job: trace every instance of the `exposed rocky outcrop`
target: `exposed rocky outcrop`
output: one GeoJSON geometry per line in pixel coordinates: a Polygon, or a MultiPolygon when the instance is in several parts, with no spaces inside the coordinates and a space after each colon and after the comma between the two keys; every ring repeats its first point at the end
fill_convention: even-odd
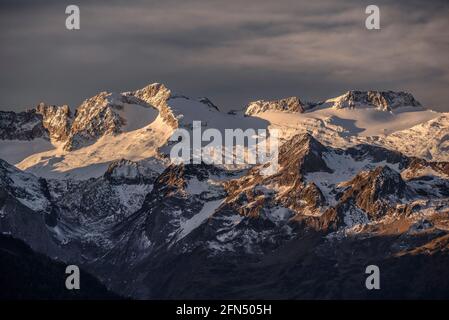
{"type": "Polygon", "coordinates": [[[55,106],[41,103],[35,107],[37,108],[17,113],[10,111],[0,111],[0,139],[9,140],[32,140],[37,138],[50,139],[55,142],[62,142],[66,140],[70,131],[71,119],[70,111],[68,106],[55,106]]]}
{"type": "Polygon", "coordinates": [[[383,111],[390,111],[402,107],[423,107],[409,92],[379,91],[361,91],[351,90],[338,97],[318,102],[303,102],[297,97],[292,97],[276,100],[269,101],[261,100],[250,102],[246,108],[245,114],[249,116],[269,111],[285,112],[290,113],[302,113],[327,103],[333,108],[337,109],[367,107],[374,107],[383,111]]]}
{"type": "Polygon", "coordinates": [[[141,89],[137,90],[133,92],[127,92],[123,94],[126,96],[133,96],[138,98],[157,108],[165,122],[173,128],[178,128],[178,123],[177,118],[167,103],[168,100],[171,96],[171,92],[165,85],[158,83],[153,83],[141,89]]]}
{"type": "Polygon", "coordinates": [[[116,111],[123,108],[123,103],[130,103],[131,101],[120,95],[106,92],[102,92],[97,95],[84,101],[77,109],[67,141],[64,146],[64,149],[68,151],[75,149],[95,141],[103,135],[116,134],[120,132],[121,128],[124,124],[124,121],[116,111]]]}
{"type": "Polygon", "coordinates": [[[30,110],[17,113],[10,111],[0,111],[0,139],[9,140],[32,140],[36,138],[41,138],[48,139],[48,133],[43,124],[43,120],[42,116],[34,110],[30,110]]]}
{"type": "Polygon", "coordinates": [[[56,142],[61,142],[66,141],[69,137],[72,119],[71,111],[67,105],[60,106],[48,105],[44,103],[40,103],[36,108],[36,112],[42,116],[43,125],[49,133],[51,139],[56,142]]]}
{"type": "Polygon", "coordinates": [[[286,99],[274,100],[270,101],[260,100],[249,103],[244,114],[249,116],[264,112],[271,111],[278,111],[296,113],[301,113],[305,111],[305,106],[298,97],[284,98],[286,99]]]}
{"type": "Polygon", "coordinates": [[[351,201],[359,208],[368,214],[370,218],[375,219],[382,217],[390,211],[394,210],[397,204],[402,202],[407,195],[407,188],[399,173],[387,166],[381,166],[371,171],[359,173],[355,178],[342,185],[348,188],[342,195],[340,199],[340,203],[345,203],[351,201]]]}
{"type": "Polygon", "coordinates": [[[313,214],[321,211],[321,207],[325,205],[326,201],[318,187],[314,184],[307,184],[304,178],[304,174],[312,172],[332,172],[323,159],[322,154],[327,149],[309,134],[305,134],[296,136],[281,146],[279,153],[279,171],[272,176],[266,177],[260,174],[261,167],[250,170],[248,174],[239,179],[230,182],[226,184],[229,195],[228,201],[233,202],[237,210],[242,210],[247,207],[241,202],[251,202],[257,200],[257,202],[253,203],[252,215],[257,216],[256,212],[263,208],[262,201],[269,200],[272,205],[281,205],[292,210],[297,213],[305,214],[313,214]],[[264,193],[259,196],[257,186],[268,186],[268,189],[272,188],[281,189],[277,197],[268,196],[264,193]],[[244,191],[245,197],[242,196],[244,191]]]}
{"type": "Polygon", "coordinates": [[[353,91],[355,90],[346,92],[343,96],[325,101],[332,103],[332,107],[336,109],[349,108],[357,108],[363,106],[371,106],[383,111],[389,111],[401,107],[409,106],[412,107],[422,107],[422,105],[414,98],[412,94],[406,92],[382,91],[353,91]]]}

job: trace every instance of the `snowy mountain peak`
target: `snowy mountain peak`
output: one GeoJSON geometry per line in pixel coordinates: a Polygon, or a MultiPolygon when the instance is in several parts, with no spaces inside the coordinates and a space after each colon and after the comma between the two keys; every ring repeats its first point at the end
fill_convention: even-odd
{"type": "Polygon", "coordinates": [[[135,96],[129,96],[116,93],[102,92],[95,96],[86,100],[78,107],[75,117],[71,126],[70,133],[64,146],[64,150],[68,151],[76,149],[94,142],[103,135],[111,135],[126,131],[134,130],[145,126],[149,124],[154,120],[153,113],[155,112],[149,104],[135,96]]]}
{"type": "Polygon", "coordinates": [[[105,134],[109,134],[118,133],[123,122],[119,115],[114,110],[121,106],[122,101],[120,96],[106,92],[101,92],[95,96],[86,100],[78,107],[71,129],[68,140],[64,146],[64,149],[68,151],[78,148],[96,139],[105,134]]]}
{"type": "Polygon", "coordinates": [[[399,172],[397,172],[389,166],[385,165],[384,166],[380,166],[371,171],[368,179],[371,183],[371,188],[372,196],[376,199],[381,197],[385,197],[389,195],[396,195],[400,197],[403,195],[405,188],[405,183],[402,178],[399,172]]]}
{"type": "Polygon", "coordinates": [[[172,94],[170,90],[163,84],[159,83],[152,83],[141,89],[131,92],[126,92],[122,95],[129,96],[133,96],[138,98],[153,106],[159,110],[160,117],[172,128],[177,128],[178,122],[176,117],[171,109],[168,105],[167,102],[170,98],[172,94]]]}
{"type": "Polygon", "coordinates": [[[171,90],[167,88],[164,84],[158,83],[152,83],[140,89],[133,91],[123,93],[124,96],[134,96],[159,109],[166,105],[166,101],[170,98],[171,94],[171,90]]]}
{"type": "Polygon", "coordinates": [[[325,172],[332,172],[332,171],[323,160],[323,153],[327,151],[327,148],[323,145],[309,133],[299,134],[283,144],[280,149],[279,160],[281,166],[286,168],[292,165],[297,168],[299,168],[302,173],[311,172],[316,172],[320,171],[325,172]],[[300,161],[297,164],[296,161],[300,161]]]}
{"type": "MultiPolygon", "coordinates": [[[[389,213],[398,212],[402,212],[397,205],[401,204],[401,200],[407,197],[407,186],[399,173],[387,166],[380,166],[372,170],[360,172],[351,180],[341,185],[346,188],[339,199],[343,209],[348,206],[355,206],[359,209],[363,210],[368,216],[370,220],[377,219],[382,217],[389,213]]],[[[356,211],[355,209],[348,212],[356,211]]]]}
{"type": "Polygon", "coordinates": [[[296,113],[300,113],[304,112],[306,108],[305,106],[298,97],[291,97],[282,99],[269,101],[261,100],[250,102],[246,108],[245,115],[253,115],[264,112],[269,111],[278,111],[296,113]]]}
{"type": "Polygon", "coordinates": [[[292,113],[302,113],[323,104],[334,109],[338,109],[368,107],[373,107],[383,111],[389,111],[401,107],[422,107],[422,105],[414,98],[412,94],[406,92],[382,91],[361,91],[351,90],[340,96],[326,100],[325,102],[306,102],[302,101],[297,97],[292,97],[270,101],[260,100],[249,103],[245,112],[246,115],[254,115],[266,112],[272,111],[292,113]]]}
{"type": "Polygon", "coordinates": [[[331,99],[325,101],[331,104],[333,109],[335,109],[366,107],[374,107],[383,111],[390,111],[397,108],[409,106],[412,107],[423,107],[413,96],[413,95],[407,92],[381,91],[359,91],[351,90],[341,96],[331,99]]]}

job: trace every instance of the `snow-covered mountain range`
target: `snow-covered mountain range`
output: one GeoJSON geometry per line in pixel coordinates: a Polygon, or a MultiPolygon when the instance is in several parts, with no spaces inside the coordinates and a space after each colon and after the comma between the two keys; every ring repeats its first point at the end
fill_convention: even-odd
{"type": "Polygon", "coordinates": [[[350,91],[341,96],[318,102],[306,102],[298,97],[269,101],[259,100],[236,112],[223,112],[208,98],[195,98],[173,93],[164,85],[156,83],[132,92],[114,93],[103,92],[83,102],[76,110],[43,104],[24,112],[0,112],[0,231],[24,241],[37,251],[59,260],[79,264],[120,295],[138,298],[223,298],[424,297],[428,296],[449,297],[449,280],[435,271],[448,263],[449,221],[449,114],[426,109],[408,92],[350,91]],[[167,156],[171,136],[178,127],[192,130],[192,121],[200,121],[205,128],[226,129],[276,129],[280,131],[279,170],[268,176],[261,174],[264,165],[234,168],[218,167],[206,164],[173,164],[167,156]],[[379,293],[368,292],[364,286],[364,266],[377,263],[390,281],[379,293]],[[413,292],[406,289],[411,285],[407,277],[413,277],[419,281],[413,292]],[[416,270],[410,270],[409,263],[416,263],[416,270]]]}

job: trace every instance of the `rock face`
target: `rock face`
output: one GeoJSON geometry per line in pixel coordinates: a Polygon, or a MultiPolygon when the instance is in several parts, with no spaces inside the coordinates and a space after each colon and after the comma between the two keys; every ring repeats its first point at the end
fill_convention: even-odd
{"type": "Polygon", "coordinates": [[[353,90],[347,92],[341,96],[321,102],[310,102],[304,103],[297,97],[293,97],[277,100],[268,101],[260,100],[249,103],[246,109],[245,114],[249,116],[269,111],[277,111],[291,113],[302,113],[324,104],[328,103],[335,109],[367,107],[373,107],[383,111],[390,111],[402,107],[422,107],[422,105],[414,98],[412,94],[405,92],[383,91],[357,91],[353,90]]]}
{"type": "Polygon", "coordinates": [[[420,103],[409,93],[405,92],[383,91],[347,91],[344,95],[327,101],[333,103],[332,107],[337,109],[348,108],[356,108],[362,106],[371,106],[383,111],[389,111],[397,108],[406,106],[417,107],[422,107],[420,103]]]}
{"type": "Polygon", "coordinates": [[[381,166],[371,171],[359,173],[354,179],[342,185],[349,188],[343,192],[341,199],[341,203],[353,203],[357,208],[362,210],[367,214],[369,218],[374,219],[380,218],[389,212],[392,213],[395,209],[395,205],[407,195],[406,185],[399,173],[387,166],[381,166]]]}
{"type": "Polygon", "coordinates": [[[36,211],[47,211],[50,204],[45,194],[45,180],[38,178],[31,174],[23,172],[5,161],[0,159],[0,187],[5,193],[10,195],[24,205],[30,207],[36,211]]]}
{"type": "Polygon", "coordinates": [[[133,96],[138,98],[156,107],[159,111],[161,116],[167,124],[169,124],[173,128],[178,128],[178,122],[176,117],[167,103],[171,96],[171,92],[165,85],[158,83],[153,83],[141,89],[131,92],[124,93],[125,96],[133,96]]]}
{"type": "Polygon", "coordinates": [[[36,110],[30,110],[28,111],[20,112],[18,113],[6,111],[0,111],[0,139],[9,140],[32,140],[36,138],[41,138],[48,139],[48,134],[43,125],[43,120],[41,115],[36,112],[36,110]]]}
{"type": "Polygon", "coordinates": [[[41,103],[34,109],[18,113],[10,112],[0,111],[0,139],[7,140],[32,140],[38,138],[51,139],[56,142],[61,142],[66,140],[70,131],[71,119],[71,115],[68,106],[52,106],[41,103]]]}
{"type": "Polygon", "coordinates": [[[246,109],[245,114],[249,116],[268,111],[279,111],[295,113],[300,113],[304,112],[306,108],[298,97],[291,97],[283,99],[270,101],[260,100],[253,102],[249,103],[246,109]]]}
{"type": "MultiPolygon", "coordinates": [[[[114,135],[122,132],[122,127],[126,124],[126,120],[121,117],[120,113],[126,104],[135,104],[147,107],[153,106],[160,110],[161,116],[168,124],[176,128],[178,122],[166,102],[170,97],[170,92],[163,84],[153,84],[139,90],[122,94],[103,92],[86,100],[78,107],[73,116],[67,105],[57,106],[40,103],[35,109],[18,113],[0,111],[0,139],[7,140],[32,140],[36,138],[43,138],[56,143],[62,143],[64,150],[71,151],[90,144],[94,142],[104,135],[114,135]]],[[[203,100],[207,103],[212,104],[209,100],[203,100]]]]}
{"type": "Polygon", "coordinates": [[[323,154],[327,149],[309,134],[305,134],[296,136],[292,139],[281,146],[279,160],[280,170],[272,176],[266,177],[260,176],[259,168],[255,168],[250,174],[246,175],[239,179],[231,181],[227,184],[227,190],[229,195],[228,202],[232,204],[235,209],[239,211],[244,215],[249,215],[255,217],[259,216],[267,207],[282,207],[290,210],[292,215],[304,214],[309,216],[321,214],[326,205],[326,201],[320,189],[313,183],[308,183],[305,178],[305,174],[313,172],[332,172],[323,159],[323,154]],[[276,195],[275,190],[283,190],[276,195]]]}
{"type": "Polygon", "coordinates": [[[70,109],[67,105],[59,106],[47,105],[41,102],[36,108],[36,113],[42,115],[42,123],[44,127],[49,133],[51,139],[56,142],[62,142],[68,139],[70,133],[71,123],[72,121],[70,109]]]}

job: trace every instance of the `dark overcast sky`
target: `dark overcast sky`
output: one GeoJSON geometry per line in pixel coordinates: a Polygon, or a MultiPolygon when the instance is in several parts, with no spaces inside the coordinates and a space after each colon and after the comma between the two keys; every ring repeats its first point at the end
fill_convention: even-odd
{"type": "Polygon", "coordinates": [[[269,99],[296,95],[305,100],[319,100],[338,95],[349,89],[407,90],[426,106],[439,110],[449,111],[449,1],[357,1],[263,0],[145,1],[48,1],[0,0],[0,109],[23,109],[44,101],[51,104],[68,104],[74,108],[83,100],[101,91],[125,91],[139,88],[153,82],[162,82],[174,91],[192,96],[207,96],[224,109],[239,108],[254,99],[269,99]],[[78,4],[81,11],[81,31],[69,31],[65,29],[65,7],[70,4],[78,4]],[[381,9],[381,31],[365,30],[365,6],[376,3],[381,9]]]}

